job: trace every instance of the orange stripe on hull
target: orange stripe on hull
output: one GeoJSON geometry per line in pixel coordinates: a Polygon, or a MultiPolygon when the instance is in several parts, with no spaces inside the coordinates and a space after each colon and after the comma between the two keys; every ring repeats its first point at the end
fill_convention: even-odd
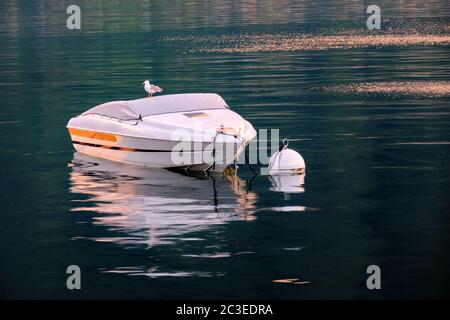
{"type": "Polygon", "coordinates": [[[94,131],[80,129],[72,128],[68,128],[70,135],[79,136],[87,138],[102,140],[117,142],[117,139],[115,135],[107,133],[103,133],[94,131]]]}
{"type": "Polygon", "coordinates": [[[96,144],[78,141],[73,140],[73,144],[86,146],[100,148],[115,150],[133,152],[172,152],[172,150],[167,150],[147,149],[139,149],[130,147],[126,147],[112,146],[96,144]]]}

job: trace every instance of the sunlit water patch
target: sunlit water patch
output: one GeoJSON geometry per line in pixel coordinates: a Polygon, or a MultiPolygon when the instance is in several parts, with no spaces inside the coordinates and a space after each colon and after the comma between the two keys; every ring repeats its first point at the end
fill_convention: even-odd
{"type": "MultiPolygon", "coordinates": [[[[405,96],[410,96],[418,98],[425,97],[437,98],[440,97],[446,97],[450,96],[450,81],[384,81],[380,82],[372,82],[354,83],[332,86],[323,88],[324,91],[331,92],[348,94],[371,95],[379,95],[392,97],[405,96]]],[[[434,116],[438,116],[435,112],[434,116]]]]}
{"type": "Polygon", "coordinates": [[[399,47],[416,46],[444,46],[450,44],[450,36],[444,35],[422,35],[418,34],[412,35],[350,35],[328,36],[317,35],[275,34],[266,34],[262,35],[243,35],[232,37],[225,37],[219,40],[212,40],[223,44],[205,48],[200,48],[199,51],[213,53],[245,53],[268,52],[311,51],[337,49],[348,49],[376,47],[377,48],[395,46],[399,47]]]}
{"type": "Polygon", "coordinates": [[[335,28],[314,28],[310,31],[302,30],[298,31],[260,32],[246,32],[188,36],[172,36],[162,37],[161,40],[176,43],[180,43],[191,52],[218,53],[253,53],[274,52],[319,51],[337,49],[377,48],[394,47],[433,46],[446,46],[450,44],[450,24],[446,21],[427,21],[405,20],[401,19],[385,22],[382,29],[371,32],[364,28],[359,27],[335,28]]]}

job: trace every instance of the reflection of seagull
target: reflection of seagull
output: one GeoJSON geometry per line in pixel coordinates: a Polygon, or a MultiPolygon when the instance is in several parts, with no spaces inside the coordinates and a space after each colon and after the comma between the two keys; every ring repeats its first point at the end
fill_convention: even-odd
{"type": "Polygon", "coordinates": [[[145,91],[149,93],[149,97],[150,97],[155,93],[161,92],[164,90],[158,86],[150,84],[151,83],[147,80],[143,82],[145,91]]]}

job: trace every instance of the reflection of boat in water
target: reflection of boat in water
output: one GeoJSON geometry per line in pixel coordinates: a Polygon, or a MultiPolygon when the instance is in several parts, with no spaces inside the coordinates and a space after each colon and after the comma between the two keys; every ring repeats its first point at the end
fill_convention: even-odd
{"type": "Polygon", "coordinates": [[[101,214],[92,217],[94,224],[105,226],[110,230],[125,234],[125,237],[95,238],[96,241],[107,241],[128,244],[146,244],[150,246],[168,243],[177,240],[189,240],[188,235],[229,221],[254,219],[253,212],[256,194],[246,190],[246,182],[233,174],[213,177],[205,175],[195,177],[157,168],[144,168],[92,157],[75,152],[71,167],[70,180],[72,193],[88,195],[88,200],[74,200],[73,211],[89,211],[101,214]]]}

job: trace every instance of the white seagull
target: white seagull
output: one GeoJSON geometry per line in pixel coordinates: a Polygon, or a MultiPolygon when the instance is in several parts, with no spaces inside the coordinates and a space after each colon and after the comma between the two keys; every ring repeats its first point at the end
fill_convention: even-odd
{"type": "Polygon", "coordinates": [[[145,91],[149,94],[149,97],[153,97],[151,96],[155,93],[161,92],[164,90],[158,86],[151,84],[150,84],[149,80],[147,80],[143,82],[145,91]]]}

